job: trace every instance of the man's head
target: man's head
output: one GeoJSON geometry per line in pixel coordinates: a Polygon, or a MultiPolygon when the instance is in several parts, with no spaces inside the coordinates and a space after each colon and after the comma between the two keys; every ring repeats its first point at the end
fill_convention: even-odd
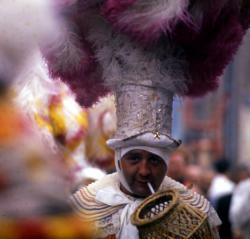
{"type": "Polygon", "coordinates": [[[185,179],[185,175],[186,169],[189,163],[190,159],[190,155],[187,149],[182,147],[176,150],[169,155],[168,166],[169,164],[169,169],[167,173],[168,176],[174,179],[179,182],[184,183],[185,179]]]}
{"type": "Polygon", "coordinates": [[[164,160],[159,156],[148,151],[140,149],[134,149],[127,152],[121,159],[118,164],[122,172],[128,186],[130,190],[129,190],[121,184],[121,188],[123,192],[139,197],[145,197],[150,195],[151,193],[147,183],[150,183],[155,191],[159,188],[163,180],[167,170],[167,166],[164,160]]]}
{"type": "Polygon", "coordinates": [[[170,136],[161,134],[157,138],[157,135],[151,132],[147,132],[136,136],[124,139],[115,138],[107,141],[108,146],[115,150],[115,163],[116,169],[118,173],[122,189],[125,193],[139,197],[145,197],[150,195],[150,191],[148,186],[146,186],[148,181],[152,186],[155,192],[157,191],[166,173],[169,154],[179,146],[180,142],[173,139],[170,136]],[[138,181],[142,183],[142,184],[139,188],[138,181]],[[146,173],[144,171],[145,169],[146,173]]]}
{"type": "Polygon", "coordinates": [[[224,157],[223,157],[221,158],[220,158],[214,162],[213,166],[216,172],[220,174],[225,174],[229,173],[229,172],[231,168],[231,164],[230,160],[224,157]]]}

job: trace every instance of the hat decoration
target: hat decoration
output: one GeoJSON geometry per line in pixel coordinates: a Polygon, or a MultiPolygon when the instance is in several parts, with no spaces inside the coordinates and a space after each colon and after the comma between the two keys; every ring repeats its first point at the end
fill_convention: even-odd
{"type": "Polygon", "coordinates": [[[152,143],[156,137],[160,143],[160,135],[166,136],[168,140],[164,139],[165,145],[173,144],[178,146],[178,142],[171,138],[171,126],[172,100],[175,95],[201,96],[217,88],[219,77],[239,46],[250,23],[250,3],[246,0],[221,0],[216,2],[209,0],[205,1],[191,0],[161,0],[157,1],[141,0],[128,0],[82,1],[67,1],[66,5],[61,4],[58,12],[62,20],[63,29],[60,42],[43,51],[49,63],[49,68],[52,76],[58,76],[70,85],[81,103],[86,106],[90,106],[109,91],[114,92],[116,98],[117,116],[117,132],[114,140],[109,143],[112,148],[120,147],[121,142],[126,145],[125,140],[145,134],[150,132],[152,143]]]}
{"type": "Polygon", "coordinates": [[[173,85],[175,80],[179,81],[176,88],[172,89],[173,93],[181,95],[200,96],[217,88],[219,77],[239,46],[250,22],[250,3],[246,0],[239,1],[235,0],[206,1],[190,0],[164,0],[158,1],[130,0],[126,1],[118,0],[94,1],[88,0],[84,1],[66,1],[65,6],[61,2],[59,11],[64,27],[61,41],[49,49],[45,49],[52,76],[59,76],[70,85],[83,105],[90,106],[100,97],[113,90],[110,81],[114,80],[119,84],[124,77],[123,70],[127,76],[125,80],[130,79],[129,74],[136,75],[136,67],[131,68],[135,63],[139,64],[147,58],[148,62],[155,62],[155,69],[162,73],[160,78],[158,74],[154,74],[156,80],[168,87],[162,80],[167,78],[166,73],[174,73],[176,77],[172,77],[168,84],[173,85]]]}

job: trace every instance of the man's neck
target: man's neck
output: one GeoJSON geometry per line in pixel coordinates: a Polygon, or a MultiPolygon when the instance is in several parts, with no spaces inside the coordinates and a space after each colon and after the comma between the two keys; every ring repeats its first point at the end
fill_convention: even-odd
{"type": "Polygon", "coordinates": [[[141,199],[145,198],[145,196],[141,196],[134,194],[126,189],[121,183],[120,186],[120,190],[125,194],[129,196],[131,196],[135,198],[141,199]]]}

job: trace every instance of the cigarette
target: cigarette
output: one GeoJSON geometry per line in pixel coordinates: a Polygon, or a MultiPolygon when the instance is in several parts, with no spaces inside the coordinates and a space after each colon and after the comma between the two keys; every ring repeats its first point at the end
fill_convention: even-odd
{"type": "Polygon", "coordinates": [[[155,191],[152,186],[150,182],[147,182],[147,184],[149,188],[149,189],[152,194],[156,192],[155,191]]]}

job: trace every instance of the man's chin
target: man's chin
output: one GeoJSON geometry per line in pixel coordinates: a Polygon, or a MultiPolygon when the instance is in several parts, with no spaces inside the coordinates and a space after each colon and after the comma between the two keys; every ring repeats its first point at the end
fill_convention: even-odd
{"type": "Polygon", "coordinates": [[[137,188],[133,190],[134,196],[140,198],[144,198],[150,196],[151,194],[150,190],[148,188],[144,189],[146,188],[137,188]]]}

